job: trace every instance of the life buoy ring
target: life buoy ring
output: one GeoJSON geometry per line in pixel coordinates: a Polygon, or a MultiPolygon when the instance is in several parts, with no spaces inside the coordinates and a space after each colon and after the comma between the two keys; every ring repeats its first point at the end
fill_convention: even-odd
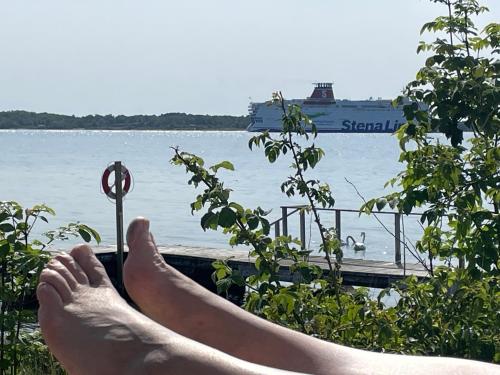
{"type": "MultiPolygon", "coordinates": [[[[112,199],[116,199],[116,193],[112,191],[112,185],[109,184],[109,178],[111,173],[115,171],[115,165],[113,164],[106,168],[103,174],[102,179],[102,188],[104,192],[108,197],[112,199]]],[[[127,168],[123,165],[121,165],[122,180],[124,180],[124,184],[122,188],[123,196],[127,194],[130,188],[131,184],[131,176],[127,168]]]]}

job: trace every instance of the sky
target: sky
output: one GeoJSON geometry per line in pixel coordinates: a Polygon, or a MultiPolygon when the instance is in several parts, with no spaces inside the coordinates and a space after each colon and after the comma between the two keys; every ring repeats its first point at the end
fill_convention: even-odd
{"type": "MultiPolygon", "coordinates": [[[[281,90],[286,98],[303,98],[311,94],[313,82],[334,82],[335,97],[342,99],[395,98],[413,77],[425,58],[416,54],[422,24],[446,13],[444,8],[427,0],[211,0],[81,0],[0,0],[0,110],[23,110],[74,115],[101,114],[158,114],[172,112],[211,114],[245,115],[250,101],[261,102],[269,99],[273,91],[281,90]]],[[[482,1],[492,12],[482,17],[478,25],[500,21],[500,4],[496,0],[482,1]]]]}

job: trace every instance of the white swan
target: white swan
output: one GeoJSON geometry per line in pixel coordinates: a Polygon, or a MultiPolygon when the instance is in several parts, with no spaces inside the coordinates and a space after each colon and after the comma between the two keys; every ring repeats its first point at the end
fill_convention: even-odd
{"type": "Polygon", "coordinates": [[[361,232],[361,242],[357,242],[352,236],[347,236],[346,239],[346,245],[350,246],[349,245],[349,241],[351,240],[353,244],[354,250],[357,251],[366,250],[366,245],[364,244],[365,240],[365,232],[361,232]]]}

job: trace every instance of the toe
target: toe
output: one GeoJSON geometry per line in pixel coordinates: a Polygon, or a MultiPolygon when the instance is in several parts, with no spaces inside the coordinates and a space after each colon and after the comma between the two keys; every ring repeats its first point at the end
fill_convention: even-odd
{"type": "Polygon", "coordinates": [[[70,254],[85,273],[91,285],[111,285],[111,282],[102,263],[97,259],[93,253],[91,248],[86,245],[80,245],[73,248],[70,254]]]}
{"type": "Polygon", "coordinates": [[[53,287],[57,292],[61,299],[64,304],[68,303],[72,301],[72,295],[70,287],[67,282],[65,278],[57,271],[53,270],[49,268],[45,268],[42,272],[40,276],[40,283],[46,283],[53,287]]]}
{"type": "Polygon", "coordinates": [[[56,289],[50,284],[46,282],[40,282],[36,290],[37,298],[41,307],[63,307],[63,302],[60,295],[56,289]]]}
{"type": "Polygon", "coordinates": [[[42,281],[38,285],[36,292],[37,297],[40,306],[38,310],[38,320],[45,342],[50,343],[51,337],[61,332],[59,324],[62,310],[64,312],[64,303],[58,291],[51,284],[42,281]]]}
{"type": "Polygon", "coordinates": [[[71,273],[75,279],[78,283],[88,285],[89,281],[87,275],[81,267],[75,260],[72,256],[66,253],[61,253],[54,258],[64,265],[71,273]]]}
{"type": "Polygon", "coordinates": [[[130,251],[132,252],[141,250],[142,251],[147,249],[156,250],[156,246],[153,240],[149,230],[149,222],[146,218],[140,217],[136,217],[130,224],[127,231],[127,243],[130,251]]]}
{"type": "Polygon", "coordinates": [[[67,283],[71,290],[75,290],[77,286],[77,282],[75,278],[68,268],[63,264],[57,260],[55,259],[51,259],[47,265],[47,268],[57,272],[65,279],[67,283]]]}

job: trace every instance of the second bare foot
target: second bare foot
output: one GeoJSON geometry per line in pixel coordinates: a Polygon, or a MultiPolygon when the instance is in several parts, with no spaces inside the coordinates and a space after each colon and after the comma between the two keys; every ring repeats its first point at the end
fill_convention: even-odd
{"type": "MultiPolygon", "coordinates": [[[[326,345],[319,340],[315,340],[307,336],[278,326],[253,315],[205,289],[167,264],[159,252],[149,231],[149,220],[137,217],[130,225],[127,234],[129,252],[124,268],[124,282],[128,293],[134,301],[147,316],[182,335],[220,350],[234,356],[251,362],[292,371],[324,373],[318,370],[322,363],[316,360],[317,355],[321,356],[321,348],[326,345]],[[307,343],[311,356],[304,352],[303,339],[307,343]]],[[[328,372],[332,369],[329,364],[328,372]]]]}

